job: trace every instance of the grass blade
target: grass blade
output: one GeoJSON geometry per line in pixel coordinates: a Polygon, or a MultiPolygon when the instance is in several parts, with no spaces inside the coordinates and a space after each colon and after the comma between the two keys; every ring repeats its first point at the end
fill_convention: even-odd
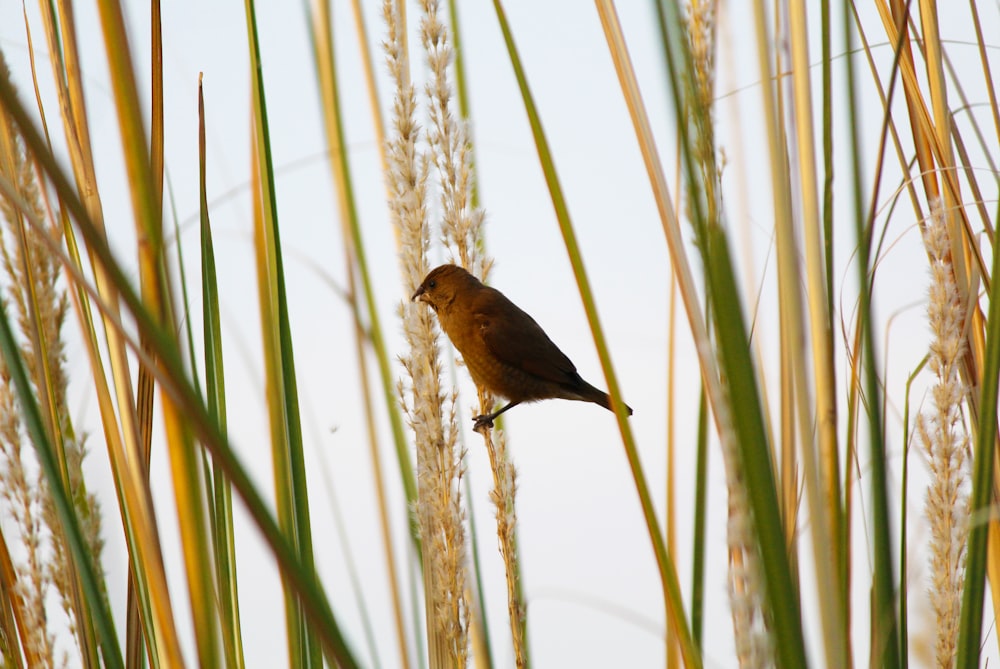
{"type": "Polygon", "coordinates": [[[646,480],[627,418],[617,382],[582,261],[576,239],[548,145],[505,14],[500,0],[494,0],[494,6],[521,93],[555,211],[580,292],[612,400],[625,449],[658,565],[668,617],[680,641],[685,664],[690,667],[701,666],[700,657],[694,646],[687,624],[673,562],[667,552],[665,542],[656,517],[646,480]]]}
{"type": "Polygon", "coordinates": [[[35,398],[8,318],[6,305],[0,300],[0,351],[18,395],[23,419],[35,448],[40,465],[44,473],[73,558],[98,636],[104,665],[109,669],[122,669],[124,665],[111,613],[104,598],[103,589],[78,521],[71,499],[63,484],[57,457],[45,429],[40,411],[35,398]]]}

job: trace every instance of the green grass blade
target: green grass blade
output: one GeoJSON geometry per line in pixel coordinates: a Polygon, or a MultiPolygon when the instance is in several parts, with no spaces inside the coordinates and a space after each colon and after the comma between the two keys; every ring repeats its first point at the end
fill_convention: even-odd
{"type": "MultiPolygon", "coordinates": [[[[225,378],[223,358],[221,324],[214,249],[208,206],[206,179],[206,141],[203,88],[199,78],[198,93],[199,123],[199,176],[202,306],[205,381],[208,410],[223,435],[227,434],[227,417],[225,397],[225,378]]],[[[245,666],[238,594],[231,486],[222,467],[214,461],[211,474],[213,543],[222,635],[222,644],[227,667],[241,669],[245,666]]]]}
{"type": "MultiPolygon", "coordinates": [[[[114,0],[106,0],[98,4],[116,106],[138,237],[144,242],[139,245],[139,263],[143,300],[160,324],[169,332],[174,328],[169,286],[166,279],[161,214],[161,200],[154,179],[134,70],[121,5],[114,0]]],[[[214,593],[209,570],[202,568],[211,561],[203,503],[203,495],[197,455],[186,418],[168,398],[163,398],[163,418],[186,569],[188,590],[199,661],[204,667],[218,664],[216,649],[216,621],[213,612],[214,593]]],[[[147,405],[147,420],[152,407],[147,405]]]]}
{"type": "Polygon", "coordinates": [[[616,375],[613,369],[605,340],[568,211],[545,134],[500,0],[494,0],[494,6],[535,141],[536,147],[570,261],[572,266],[612,400],[626,454],[640,501],[659,570],[668,616],[678,635],[685,661],[690,668],[700,666],[700,657],[694,647],[683,610],[683,604],[673,562],[667,552],[664,538],[657,520],[645,476],[621,397],[616,375]]]}
{"type": "MultiPolygon", "coordinates": [[[[908,534],[907,529],[909,478],[909,463],[911,436],[910,431],[910,392],[912,383],[926,366],[929,357],[925,357],[909,376],[906,383],[903,423],[903,454],[900,507],[901,511],[900,526],[900,572],[902,580],[899,597],[899,623],[901,648],[905,651],[908,647],[907,615],[908,585],[905,579],[908,572],[907,538],[908,534]]],[[[902,669],[908,667],[908,653],[904,651],[901,655],[902,669]]]]}
{"type": "MultiPolygon", "coordinates": [[[[986,334],[986,354],[981,383],[980,418],[977,426],[973,466],[970,524],[966,554],[966,575],[962,600],[958,645],[956,651],[958,669],[972,669],[979,666],[983,617],[983,606],[985,587],[988,530],[993,508],[993,472],[998,430],[997,420],[998,378],[1000,374],[1000,300],[997,295],[991,293],[986,334]]],[[[991,277],[1000,276],[1000,255],[994,248],[991,277]]]]}
{"type": "Polygon", "coordinates": [[[0,300],[0,351],[19,398],[22,418],[30,436],[49,487],[49,491],[63,528],[99,640],[104,664],[108,669],[122,669],[124,665],[113,620],[92,558],[81,530],[70,495],[64,486],[56,453],[43,424],[42,416],[32,390],[30,381],[7,315],[6,304],[0,300]]]}
{"type": "Polygon", "coordinates": [[[732,403],[732,423],[736,434],[757,536],[776,645],[775,650],[781,667],[807,667],[798,600],[798,593],[792,582],[771,461],[761,453],[762,446],[767,443],[767,438],[752,359],[738,291],[726,237],[721,228],[714,226],[708,229],[708,244],[705,255],[707,283],[709,287],[714,313],[726,314],[725,324],[716,319],[715,331],[730,396],[740,400],[732,403]]]}
{"type": "MultiPolygon", "coordinates": [[[[720,221],[710,221],[707,214],[711,207],[701,186],[701,173],[696,164],[694,146],[703,141],[694,135],[709,125],[683,122],[678,125],[689,194],[688,202],[703,261],[709,301],[707,312],[713,320],[722,377],[727,380],[729,398],[739,398],[738,402],[731,401],[730,420],[735,431],[737,449],[753,514],[761,567],[764,572],[766,607],[773,619],[774,647],[780,666],[791,667],[807,666],[797,594],[792,578],[792,571],[785,548],[785,541],[763,415],[750,346],[726,237],[720,221]]],[[[700,108],[694,99],[686,102],[687,88],[683,81],[686,72],[695,71],[677,3],[664,3],[663,33],[667,42],[665,50],[668,76],[673,93],[674,111],[678,119],[689,119],[689,110],[700,108]]]]}
{"type": "MultiPolygon", "coordinates": [[[[474,616],[478,617],[478,624],[482,631],[483,654],[482,658],[477,655],[477,662],[481,659],[486,663],[484,669],[491,669],[494,665],[490,630],[485,602],[484,581],[479,552],[479,543],[477,537],[477,526],[474,505],[470,502],[467,509],[469,521],[469,534],[471,557],[471,571],[474,580],[475,596],[471,605],[475,607],[474,616]]],[[[464,499],[469,500],[475,499],[472,494],[470,477],[464,477],[465,492],[464,499]]],[[[454,365],[450,368],[454,371],[454,365]]]]}
{"type": "MultiPolygon", "coordinates": [[[[255,218],[255,249],[257,253],[258,281],[268,394],[268,405],[271,418],[272,454],[279,519],[306,571],[314,571],[312,538],[294,360],[289,322],[265,95],[254,0],[245,1],[251,73],[255,138],[254,151],[254,177],[259,186],[258,214],[255,218]]],[[[290,664],[294,667],[320,667],[320,648],[310,628],[305,625],[300,605],[286,586],[285,592],[290,664]]]]}
{"type": "Polygon", "coordinates": [[[696,469],[695,473],[694,522],[692,536],[692,585],[691,608],[691,625],[693,641],[699,651],[703,652],[704,603],[705,575],[705,556],[708,479],[708,410],[706,393],[703,388],[700,394],[698,417],[696,469]]]}
{"type": "MultiPolygon", "coordinates": [[[[272,429],[272,449],[279,514],[305,568],[314,571],[311,525],[306,478],[295,367],[287,303],[268,124],[254,3],[247,0],[246,11],[252,73],[253,105],[256,135],[255,151],[257,158],[256,172],[263,205],[257,226],[258,275],[268,385],[275,393],[269,395],[272,429]]],[[[297,604],[286,590],[286,604],[289,621],[289,651],[293,666],[319,667],[321,663],[320,649],[310,629],[305,625],[297,604]]]]}
{"type": "MultiPolygon", "coordinates": [[[[879,658],[884,666],[901,666],[900,656],[906,652],[900,646],[895,593],[898,587],[893,570],[886,449],[883,434],[884,426],[881,385],[878,375],[873,332],[871,242],[882,175],[882,162],[891,120],[891,107],[907,33],[900,30],[894,48],[894,60],[892,65],[878,150],[875,178],[867,211],[860,207],[855,219],[859,280],[858,320],[860,332],[860,355],[863,362],[863,382],[871,455],[870,477],[873,526],[873,556],[871,638],[878,646],[872,649],[872,658],[879,658]]],[[[859,141],[852,131],[852,146],[856,163],[861,155],[859,141]]],[[[854,121],[855,108],[853,104],[849,113],[854,121]]],[[[854,91],[853,81],[848,84],[854,91]]]]}

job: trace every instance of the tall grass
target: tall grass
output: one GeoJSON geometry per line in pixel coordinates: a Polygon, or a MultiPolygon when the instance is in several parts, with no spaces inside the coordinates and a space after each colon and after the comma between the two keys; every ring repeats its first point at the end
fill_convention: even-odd
{"type": "MultiPolygon", "coordinates": [[[[163,37],[170,37],[158,2],[152,3],[149,53],[115,0],[98,3],[99,35],[81,34],[77,6],[64,0],[24,12],[27,57],[8,69],[9,44],[0,41],[0,666],[257,666],[248,629],[262,618],[289,666],[548,666],[564,635],[584,636],[596,649],[608,638],[579,622],[552,623],[544,590],[532,582],[533,557],[559,548],[537,545],[536,506],[522,506],[521,482],[559,479],[515,464],[538,445],[514,429],[481,429],[490,473],[477,476],[478,440],[467,442],[470,407],[486,414],[500,398],[470,393],[432,313],[409,299],[440,260],[461,264],[491,282],[494,254],[499,266],[531,276],[535,287],[567,267],[614,407],[631,503],[608,502],[616,522],[643,528],[625,556],[591,534],[589,549],[647,580],[662,643],[650,657],[608,641],[616,658],[636,666],[981,666],[998,656],[989,624],[1000,608],[1000,531],[993,514],[1000,309],[993,290],[1000,116],[991,62],[1000,15],[973,2],[961,10],[927,1],[878,0],[870,6],[794,1],[740,5],[651,1],[642,15],[659,42],[639,33],[634,6],[569,7],[574,21],[590,21],[590,50],[600,49],[607,73],[586,72],[594,95],[625,111],[596,130],[630,146],[635,174],[646,174],[649,219],[614,221],[621,240],[654,230],[664,243],[632,258],[595,251],[592,217],[574,206],[576,170],[544,86],[542,53],[557,58],[564,37],[553,31],[541,53],[523,14],[494,0],[491,13],[460,21],[456,2],[384,0],[379,13],[354,1],[350,40],[333,3],[319,0],[303,10],[310,61],[289,74],[316,102],[320,144],[334,187],[310,190],[301,209],[284,206],[286,117],[270,114],[272,35],[284,34],[246,0],[244,71],[217,73],[191,84],[191,101],[172,99],[165,82],[175,65],[163,37]],[[342,260],[323,261],[344,301],[310,307],[333,315],[323,346],[343,351],[352,371],[327,376],[323,398],[349,396],[356,407],[336,407],[364,441],[372,475],[364,500],[344,470],[319,478],[313,466],[310,380],[319,356],[295,308],[297,256],[282,243],[297,224],[333,226],[342,260]],[[478,96],[503,91],[552,208],[520,227],[519,255],[487,248],[506,223],[490,219],[484,152],[473,146],[478,96]],[[212,195],[212,76],[247,77],[246,147],[221,147],[248,156],[246,245],[222,250],[212,195]],[[243,359],[260,369],[259,406],[234,401],[233,329],[225,317],[227,253],[253,260],[259,348],[247,347],[243,359]],[[622,364],[615,299],[672,300],[668,330],[655,332],[669,360],[662,372],[647,363],[622,364]],[[163,184],[172,167],[170,109],[197,105],[197,184],[170,181],[198,203],[198,244],[184,244],[185,229],[163,184]],[[376,564],[352,582],[360,612],[347,605],[326,548],[328,519],[314,502],[325,479],[348,513],[335,513],[346,552],[376,564]],[[113,124],[127,204],[115,201],[92,138],[102,122],[113,124]],[[353,136],[359,107],[373,142],[382,189],[364,186],[353,136]],[[464,33],[486,19],[508,79],[506,89],[478,71],[486,45],[464,33]],[[765,250],[746,249],[740,180],[759,186],[753,220],[766,238],[765,250]],[[753,135],[753,156],[727,145],[733,124],[723,104],[733,94],[750,101],[738,122],[753,135]],[[97,118],[86,71],[96,59],[107,69],[109,106],[97,118]],[[892,328],[893,313],[905,313],[905,295],[926,302],[924,332],[892,328]],[[262,408],[267,427],[251,446],[234,444],[233,429],[262,408]],[[539,271],[527,258],[549,232],[566,256],[539,271]],[[282,606],[260,611],[258,581],[281,583],[282,606]],[[753,83],[742,92],[722,63],[738,61],[753,83]],[[493,523],[470,522],[478,498],[493,504],[493,523]],[[300,220],[330,198],[337,221],[300,220]],[[69,389],[79,389],[96,418],[77,418],[69,389]],[[640,388],[667,403],[634,402],[640,388]],[[670,271],[670,282],[650,286],[649,276],[670,271]],[[648,464],[666,459],[667,481],[648,464]],[[678,409],[701,397],[695,417],[678,409]],[[643,572],[632,559],[641,552],[651,569],[643,572]],[[358,617],[369,625],[363,652],[358,617]],[[242,537],[244,521],[262,542],[242,537]]],[[[575,423],[557,425],[560,439],[574,445],[567,471],[589,461],[594,442],[575,423]]],[[[575,588],[583,593],[609,576],[599,568],[575,588]]],[[[610,472],[585,493],[597,498],[613,486],[610,472]]]]}

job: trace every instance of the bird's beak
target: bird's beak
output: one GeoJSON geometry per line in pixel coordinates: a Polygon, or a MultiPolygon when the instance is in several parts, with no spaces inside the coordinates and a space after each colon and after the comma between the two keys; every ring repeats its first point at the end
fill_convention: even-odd
{"type": "Polygon", "coordinates": [[[421,297],[424,296],[424,289],[421,285],[414,293],[411,297],[411,301],[415,301],[421,298],[421,301],[426,301],[421,297]]]}

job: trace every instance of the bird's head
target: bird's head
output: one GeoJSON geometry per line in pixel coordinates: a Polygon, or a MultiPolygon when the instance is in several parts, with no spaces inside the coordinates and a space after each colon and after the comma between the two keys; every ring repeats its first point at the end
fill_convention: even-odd
{"type": "Polygon", "coordinates": [[[479,283],[477,279],[464,269],[456,265],[446,264],[436,268],[429,273],[412,296],[410,300],[419,300],[427,303],[436,311],[448,305],[454,300],[457,293],[467,287],[473,287],[479,283]]]}

